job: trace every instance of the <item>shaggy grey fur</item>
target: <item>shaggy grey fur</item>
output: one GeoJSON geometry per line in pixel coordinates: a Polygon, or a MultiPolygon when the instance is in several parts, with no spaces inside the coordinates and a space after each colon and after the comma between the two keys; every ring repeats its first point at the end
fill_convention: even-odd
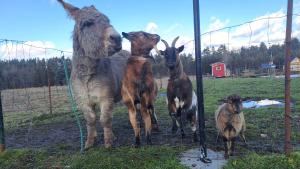
{"type": "Polygon", "coordinates": [[[96,126],[96,116],[95,107],[99,106],[101,110],[100,121],[104,131],[104,139],[105,147],[110,148],[112,145],[113,138],[112,125],[112,117],[113,103],[121,100],[121,91],[120,93],[122,79],[127,60],[130,55],[129,52],[121,51],[121,36],[110,24],[108,17],[98,11],[94,6],[86,7],[80,9],[62,0],[58,0],[70,16],[75,20],[75,24],[73,34],[73,53],[72,64],[71,81],[76,101],[80,110],[83,112],[87,123],[87,139],[85,144],[85,148],[90,148],[94,143],[97,135],[96,126]]]}

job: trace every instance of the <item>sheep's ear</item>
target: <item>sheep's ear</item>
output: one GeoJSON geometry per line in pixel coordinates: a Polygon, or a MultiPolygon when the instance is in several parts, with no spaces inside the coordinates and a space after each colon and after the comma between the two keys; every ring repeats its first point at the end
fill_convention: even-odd
{"type": "Polygon", "coordinates": [[[178,49],[177,47],[178,53],[179,53],[183,51],[184,49],[184,45],[180,46],[178,49]]]}

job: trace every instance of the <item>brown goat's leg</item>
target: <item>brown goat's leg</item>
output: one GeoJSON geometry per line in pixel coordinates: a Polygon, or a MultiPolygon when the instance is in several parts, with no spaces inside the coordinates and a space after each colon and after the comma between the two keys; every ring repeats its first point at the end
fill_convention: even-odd
{"type": "Polygon", "coordinates": [[[129,118],[131,124],[133,128],[135,137],[135,147],[139,147],[140,145],[140,128],[138,124],[137,123],[137,114],[136,109],[134,105],[134,103],[129,103],[127,104],[126,104],[128,108],[129,118]]]}
{"type": "Polygon", "coordinates": [[[148,107],[149,113],[150,111],[151,118],[152,130],[157,131],[159,131],[158,121],[157,118],[154,106],[152,105],[154,104],[150,104],[148,107]]]}
{"type": "Polygon", "coordinates": [[[141,109],[141,113],[144,121],[145,126],[146,140],[148,145],[151,145],[152,144],[151,137],[151,118],[150,113],[146,107],[144,106],[146,105],[142,105],[141,109]]]}
{"type": "Polygon", "coordinates": [[[86,150],[92,147],[93,146],[97,135],[96,126],[96,114],[93,108],[93,107],[86,105],[84,106],[82,106],[82,111],[84,112],[84,116],[86,121],[87,131],[87,139],[85,143],[85,148],[86,150]]]}
{"type": "Polygon", "coordinates": [[[108,98],[102,101],[101,101],[100,105],[101,109],[100,122],[103,128],[104,134],[104,140],[105,148],[110,148],[112,147],[114,135],[112,131],[112,119],[113,103],[113,99],[110,99],[108,98]]]}

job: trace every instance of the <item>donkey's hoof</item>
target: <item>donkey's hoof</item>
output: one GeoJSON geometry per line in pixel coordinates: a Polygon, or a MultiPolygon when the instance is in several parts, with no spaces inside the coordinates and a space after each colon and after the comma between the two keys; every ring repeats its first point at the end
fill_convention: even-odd
{"type": "Polygon", "coordinates": [[[112,139],[105,139],[104,147],[107,148],[112,148],[112,141],[113,143],[112,139]]]}
{"type": "Polygon", "coordinates": [[[94,146],[95,138],[91,139],[88,139],[85,143],[85,145],[84,150],[88,150],[94,146]]]}

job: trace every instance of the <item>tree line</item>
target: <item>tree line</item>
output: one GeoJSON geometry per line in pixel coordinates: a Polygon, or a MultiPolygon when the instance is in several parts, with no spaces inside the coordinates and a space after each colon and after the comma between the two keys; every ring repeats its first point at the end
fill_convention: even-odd
{"type": "MultiPolygon", "coordinates": [[[[63,58],[59,58],[55,57],[47,60],[35,58],[36,59],[8,60],[0,60],[0,89],[22,88],[31,87],[38,87],[50,85],[65,85],[66,83],[63,61],[63,58]]],[[[239,50],[229,51],[225,45],[220,45],[216,50],[215,47],[202,49],[202,71],[204,75],[211,74],[211,64],[217,62],[224,62],[231,73],[238,75],[245,69],[258,71],[262,69],[261,65],[272,61],[276,65],[276,69],[282,70],[284,63],[284,45],[273,45],[268,48],[266,44],[262,42],[259,46],[241,47],[239,50]]],[[[153,70],[154,74],[157,78],[168,76],[168,70],[164,64],[164,58],[159,55],[155,55],[155,63],[153,63],[153,70]]],[[[196,69],[195,60],[191,54],[181,54],[180,56],[185,72],[190,75],[194,75],[196,69]]],[[[291,43],[292,49],[292,56],[300,56],[300,43],[298,39],[294,38],[291,43]]],[[[71,69],[71,59],[66,59],[68,72],[70,73],[71,69]]]]}

